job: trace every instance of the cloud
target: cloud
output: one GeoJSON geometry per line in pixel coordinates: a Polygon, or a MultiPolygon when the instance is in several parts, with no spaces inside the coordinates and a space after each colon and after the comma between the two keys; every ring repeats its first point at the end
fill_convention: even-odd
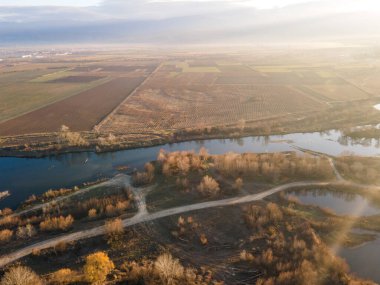
{"type": "Polygon", "coordinates": [[[43,6],[50,6],[71,7],[86,7],[98,5],[101,1],[102,0],[79,0],[81,1],[73,0],[0,0],[0,7],[2,6],[15,7],[22,7],[43,6]]]}
{"type": "Polygon", "coordinates": [[[31,7],[0,7],[0,37],[3,42],[31,42],[35,41],[48,42],[84,42],[173,43],[235,42],[256,43],[272,41],[337,40],[349,37],[377,36],[380,29],[380,0],[321,0],[317,1],[307,0],[171,0],[105,0],[96,6],[86,7],[53,7],[49,6],[31,7]]]}

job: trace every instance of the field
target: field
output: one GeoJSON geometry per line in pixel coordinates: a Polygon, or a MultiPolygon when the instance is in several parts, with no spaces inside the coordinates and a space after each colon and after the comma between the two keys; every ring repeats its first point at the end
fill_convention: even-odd
{"type": "Polygon", "coordinates": [[[0,73],[0,136],[55,132],[63,125],[68,125],[72,130],[86,131],[90,130],[119,104],[155,69],[156,65],[155,61],[147,60],[126,62],[118,60],[114,61],[100,55],[95,59],[88,55],[84,58],[76,56],[65,58],[55,58],[49,61],[45,60],[37,60],[23,61],[12,59],[4,66],[0,73]]]}
{"type": "Polygon", "coordinates": [[[129,131],[134,132],[153,132],[164,133],[168,131],[174,131],[189,130],[231,126],[243,127],[259,121],[272,120],[298,120],[308,115],[329,110],[335,103],[368,100],[374,96],[368,92],[340,75],[340,66],[333,66],[322,63],[300,64],[296,65],[284,64],[262,66],[251,64],[255,57],[249,57],[243,61],[239,57],[233,58],[220,55],[207,60],[202,55],[194,55],[177,61],[173,60],[163,62],[158,70],[147,79],[146,83],[101,124],[100,130],[104,132],[124,133],[129,131]]]}
{"type": "Polygon", "coordinates": [[[177,138],[181,140],[218,135],[218,137],[240,134],[263,134],[322,130],[355,126],[361,124],[372,124],[380,120],[380,114],[371,107],[378,102],[377,83],[380,76],[375,63],[371,66],[357,62],[364,62],[363,57],[371,57],[371,52],[367,55],[358,54],[356,49],[341,49],[312,50],[299,53],[294,50],[273,50],[241,51],[228,54],[224,52],[207,53],[176,50],[172,51],[135,50],[127,51],[118,50],[106,52],[81,52],[64,57],[47,59],[11,59],[7,62],[3,62],[0,74],[0,137],[9,142],[8,136],[19,136],[16,140],[28,145],[33,143],[19,137],[25,135],[40,134],[48,137],[49,133],[58,131],[63,124],[74,131],[85,132],[90,137],[91,145],[95,147],[97,137],[112,134],[120,138],[118,145],[139,146],[138,137],[151,137],[151,141],[158,139],[162,142],[177,138]],[[347,55],[343,60],[339,54],[347,55]]]}
{"type": "Polygon", "coordinates": [[[143,81],[143,78],[127,78],[121,77],[108,82],[79,94],[49,105],[16,118],[8,121],[0,125],[0,135],[12,135],[30,132],[35,133],[46,133],[59,131],[62,125],[67,125],[71,130],[78,131],[91,130],[93,126],[101,120],[105,115],[109,113],[143,81]]]}

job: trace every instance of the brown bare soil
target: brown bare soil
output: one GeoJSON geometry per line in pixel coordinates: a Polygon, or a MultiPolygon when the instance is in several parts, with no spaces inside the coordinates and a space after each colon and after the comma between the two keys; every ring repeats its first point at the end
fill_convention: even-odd
{"type": "Polygon", "coordinates": [[[91,130],[94,125],[98,123],[101,119],[109,113],[137,87],[140,85],[144,78],[140,77],[138,78],[118,78],[99,86],[81,93],[77,95],[55,103],[6,122],[0,124],[0,136],[6,136],[22,134],[54,132],[59,130],[62,125],[69,126],[71,130],[80,131],[91,130]]]}

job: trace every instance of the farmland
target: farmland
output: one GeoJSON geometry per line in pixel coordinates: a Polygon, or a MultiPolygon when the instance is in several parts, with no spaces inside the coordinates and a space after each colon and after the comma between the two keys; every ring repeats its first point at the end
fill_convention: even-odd
{"type": "Polygon", "coordinates": [[[338,62],[336,66],[323,62],[314,62],[314,58],[309,58],[309,66],[305,64],[293,64],[283,63],[275,65],[254,65],[255,56],[248,57],[243,61],[239,56],[231,57],[214,55],[207,59],[201,55],[163,62],[158,70],[148,78],[144,86],[129,98],[110,116],[102,124],[100,130],[104,132],[124,133],[128,131],[139,132],[153,132],[164,133],[168,131],[174,132],[183,130],[206,129],[215,127],[222,128],[229,126],[235,126],[239,128],[270,120],[296,121],[312,114],[327,112],[340,103],[365,101],[375,97],[366,86],[357,85],[357,81],[350,82],[350,78],[338,62]]]}
{"type": "Polygon", "coordinates": [[[28,60],[12,59],[4,63],[0,75],[0,136],[5,147],[51,141],[55,134],[64,124],[74,131],[80,132],[90,140],[91,148],[98,145],[97,138],[111,135],[116,138],[107,144],[122,148],[175,140],[186,140],[194,138],[224,137],[255,134],[285,133],[303,131],[319,131],[375,123],[380,120],[380,113],[371,107],[379,101],[376,76],[380,77],[376,61],[370,65],[357,64],[364,56],[349,48],[343,49],[310,50],[299,54],[294,50],[280,51],[272,50],[243,51],[206,53],[184,50],[161,51],[148,49],[127,51],[119,50],[74,53],[64,58],[38,59],[28,60]],[[345,54],[344,60],[338,55],[345,54]]]}
{"type": "Polygon", "coordinates": [[[156,67],[155,62],[147,61],[132,63],[107,61],[100,54],[95,61],[89,55],[84,60],[77,56],[72,58],[32,61],[9,60],[8,64],[4,66],[0,73],[0,136],[17,135],[36,133],[48,133],[58,131],[61,125],[68,125],[72,130],[88,131],[125,99],[156,67]],[[94,64],[101,60],[102,64],[94,64]]]}
{"type": "Polygon", "coordinates": [[[104,115],[110,112],[131,92],[142,82],[143,78],[125,78],[121,77],[76,95],[52,104],[3,123],[0,127],[0,134],[5,135],[11,135],[30,132],[35,133],[46,133],[59,131],[61,126],[65,125],[69,127],[73,130],[90,130],[95,124],[101,120],[104,115]]]}

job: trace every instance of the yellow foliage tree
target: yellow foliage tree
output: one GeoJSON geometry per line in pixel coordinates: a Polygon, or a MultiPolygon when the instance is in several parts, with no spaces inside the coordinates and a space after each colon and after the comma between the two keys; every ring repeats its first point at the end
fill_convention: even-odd
{"type": "Polygon", "coordinates": [[[114,269],[114,263],[109,259],[108,255],[104,252],[97,252],[88,256],[87,256],[85,265],[84,266],[84,271],[85,277],[87,281],[92,283],[93,284],[103,284],[103,283],[106,279],[107,275],[114,269]]]}

